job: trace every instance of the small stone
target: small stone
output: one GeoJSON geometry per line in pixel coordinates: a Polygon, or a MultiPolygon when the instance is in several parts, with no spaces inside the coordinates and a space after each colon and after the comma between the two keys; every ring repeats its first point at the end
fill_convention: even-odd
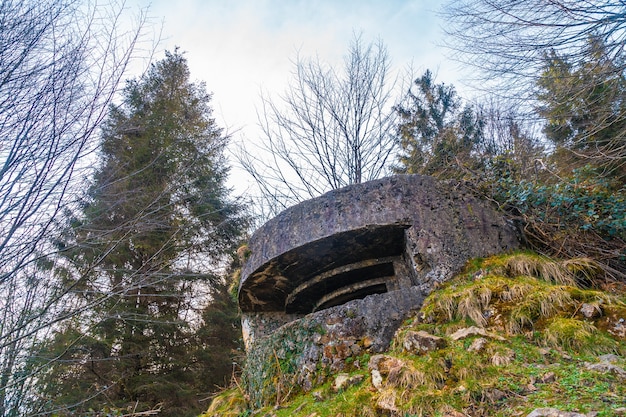
{"type": "Polygon", "coordinates": [[[486,339],[481,337],[474,340],[467,350],[470,352],[479,352],[483,349],[487,342],[487,340],[486,339]]]}
{"type": "Polygon", "coordinates": [[[585,363],[587,370],[593,370],[598,372],[607,373],[611,373],[615,374],[618,378],[622,379],[626,379],[626,371],[620,367],[610,363],[606,362],[598,362],[600,363],[593,364],[585,363]]]}
{"type": "Polygon", "coordinates": [[[372,385],[378,390],[382,389],[382,385],[383,379],[381,373],[377,370],[375,369],[371,371],[371,372],[372,385]]]}
{"type": "Polygon", "coordinates": [[[620,318],[611,329],[607,329],[609,330],[607,331],[615,336],[622,338],[626,338],[626,323],[624,319],[620,318]]]}
{"type": "Polygon", "coordinates": [[[485,276],[487,275],[486,271],[482,269],[476,271],[473,276],[473,279],[477,280],[481,279],[485,276]]]}
{"type": "Polygon", "coordinates": [[[415,353],[423,353],[443,348],[446,346],[446,342],[443,338],[432,335],[424,331],[417,331],[417,332],[409,330],[404,336],[403,345],[405,351],[415,353]]]}
{"type": "Polygon", "coordinates": [[[359,383],[363,380],[364,376],[359,374],[351,376],[345,373],[341,373],[337,375],[333,384],[333,390],[336,392],[343,390],[351,386],[359,383]]]}
{"type": "Polygon", "coordinates": [[[340,390],[344,388],[346,385],[349,378],[349,374],[341,373],[336,376],[333,385],[333,389],[335,392],[340,390]]]}
{"type": "Polygon", "coordinates": [[[307,375],[307,377],[302,379],[301,383],[300,381],[300,386],[302,387],[303,391],[307,392],[311,390],[313,386],[312,381],[309,375],[307,375]]]}
{"type": "Polygon", "coordinates": [[[615,414],[616,415],[626,415],[626,407],[621,407],[613,410],[613,411],[615,414]]]}
{"type": "Polygon", "coordinates": [[[397,413],[398,409],[396,405],[396,397],[394,391],[386,391],[379,396],[377,403],[378,408],[393,413],[397,413]]]}
{"type": "Polygon", "coordinates": [[[601,362],[614,363],[618,362],[620,359],[620,357],[614,354],[605,354],[598,357],[598,358],[601,362]]]}
{"type": "Polygon", "coordinates": [[[324,401],[324,398],[321,392],[319,391],[315,391],[311,394],[315,400],[316,401],[320,402],[324,401]]]}
{"type": "Polygon", "coordinates": [[[388,355],[379,354],[371,357],[368,366],[368,370],[377,370],[383,375],[389,374],[390,370],[400,368],[406,365],[402,360],[388,355]]]}
{"type": "Polygon", "coordinates": [[[584,317],[589,318],[593,318],[600,317],[602,314],[601,308],[597,305],[595,305],[587,303],[583,303],[580,308],[580,312],[582,313],[584,317]]]}
{"type": "Polygon", "coordinates": [[[369,361],[368,364],[368,369],[370,370],[374,369],[378,370],[378,365],[380,361],[382,361],[385,356],[385,355],[380,354],[376,354],[376,355],[371,356],[369,361]]]}
{"type": "Polygon", "coordinates": [[[566,412],[553,408],[537,408],[527,415],[526,417],[588,417],[584,414],[573,412],[566,412]]]}
{"type": "Polygon", "coordinates": [[[486,394],[487,398],[492,402],[496,402],[506,397],[506,393],[498,389],[493,388],[495,389],[489,390],[486,394]]]}
{"type": "Polygon", "coordinates": [[[487,332],[485,329],[474,326],[467,328],[459,329],[450,336],[454,341],[467,338],[473,336],[480,336],[487,337],[502,341],[506,339],[498,335],[487,332]]]}

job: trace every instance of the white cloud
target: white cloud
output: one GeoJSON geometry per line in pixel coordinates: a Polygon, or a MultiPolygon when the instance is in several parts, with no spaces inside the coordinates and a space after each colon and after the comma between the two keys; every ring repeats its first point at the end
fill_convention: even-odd
{"type": "MultiPolygon", "coordinates": [[[[247,140],[255,140],[258,135],[256,124],[256,110],[261,89],[273,95],[284,91],[293,71],[292,61],[298,50],[303,57],[318,55],[320,59],[335,65],[339,65],[354,33],[362,33],[366,42],[379,38],[387,45],[393,64],[400,70],[411,62],[418,73],[429,68],[439,73],[439,80],[453,83],[453,66],[446,62],[440,49],[435,45],[441,32],[434,10],[439,4],[433,1],[317,0],[157,0],[152,3],[151,14],[163,20],[164,49],[172,49],[177,46],[186,51],[192,77],[206,82],[208,90],[213,92],[213,106],[218,123],[230,130],[238,130],[236,140],[242,135],[247,140]]],[[[137,5],[145,5],[146,0],[135,0],[137,5]]]]}

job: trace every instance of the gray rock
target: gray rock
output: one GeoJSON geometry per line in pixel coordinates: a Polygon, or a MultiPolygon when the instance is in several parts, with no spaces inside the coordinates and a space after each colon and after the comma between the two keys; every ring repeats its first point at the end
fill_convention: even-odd
{"type": "Polygon", "coordinates": [[[396,395],[394,390],[390,390],[385,392],[384,391],[384,395],[379,395],[377,402],[377,407],[382,410],[392,413],[397,413],[398,409],[396,405],[396,395]]]}
{"type": "Polygon", "coordinates": [[[537,408],[527,415],[526,417],[588,417],[588,415],[575,412],[567,412],[559,410],[555,408],[537,408]]]}
{"type": "Polygon", "coordinates": [[[443,338],[432,335],[424,331],[417,331],[417,332],[409,330],[405,334],[403,338],[402,344],[405,351],[419,354],[443,348],[446,346],[446,342],[443,338]]]}
{"type": "Polygon", "coordinates": [[[545,384],[554,382],[556,379],[556,374],[553,372],[547,372],[547,373],[541,376],[540,378],[540,382],[545,384]]]}
{"type": "Polygon", "coordinates": [[[585,365],[586,369],[595,371],[603,373],[612,373],[622,380],[626,380],[626,371],[622,368],[613,364],[606,362],[601,362],[593,364],[586,363],[585,365]]]}
{"type": "Polygon", "coordinates": [[[378,371],[382,374],[385,375],[389,374],[392,369],[396,369],[404,367],[405,363],[400,359],[392,356],[381,354],[371,356],[368,366],[369,371],[375,370],[378,371]]]}
{"type": "Polygon", "coordinates": [[[453,333],[450,337],[454,340],[459,340],[467,338],[473,336],[482,336],[491,338],[503,341],[507,339],[500,336],[486,331],[485,329],[474,326],[470,326],[472,327],[460,329],[453,333]]]}
{"type": "Polygon", "coordinates": [[[598,357],[598,358],[601,362],[614,363],[619,362],[617,361],[621,360],[621,357],[614,354],[605,354],[598,357]]]}
{"type": "Polygon", "coordinates": [[[474,340],[467,350],[470,352],[478,352],[482,351],[487,342],[487,339],[481,337],[474,340]]]}
{"type": "Polygon", "coordinates": [[[587,303],[583,303],[580,308],[580,312],[582,313],[584,317],[589,318],[596,318],[601,316],[602,312],[601,308],[597,305],[595,305],[587,303]]]}
{"type": "Polygon", "coordinates": [[[361,383],[364,378],[363,374],[359,374],[351,376],[345,373],[339,373],[335,378],[332,389],[336,392],[343,390],[353,385],[361,383]]]}
{"type": "Polygon", "coordinates": [[[377,369],[372,369],[371,372],[372,385],[378,390],[382,389],[383,383],[383,379],[381,374],[379,370],[377,369]]]}

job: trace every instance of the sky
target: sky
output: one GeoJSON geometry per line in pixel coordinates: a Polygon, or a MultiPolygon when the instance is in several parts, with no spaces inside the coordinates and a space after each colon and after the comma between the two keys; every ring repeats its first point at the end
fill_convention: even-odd
{"type": "MultiPolygon", "coordinates": [[[[357,33],[368,43],[379,39],[386,45],[394,71],[405,71],[410,67],[417,76],[430,68],[437,76],[437,82],[457,84],[458,65],[446,57],[449,51],[440,46],[443,34],[442,23],[436,13],[442,2],[436,0],[127,0],[127,6],[135,9],[148,7],[152,22],[162,30],[159,50],[172,50],[176,47],[185,52],[193,81],[205,81],[208,91],[213,93],[212,105],[216,122],[232,135],[231,145],[260,139],[257,118],[261,93],[277,98],[286,88],[294,68],[293,61],[297,54],[303,57],[318,57],[321,61],[340,67],[351,40],[357,33]]],[[[246,178],[234,167],[230,182],[241,193],[245,188],[246,178]]],[[[165,55],[161,52],[154,57],[159,60],[165,55]]]]}

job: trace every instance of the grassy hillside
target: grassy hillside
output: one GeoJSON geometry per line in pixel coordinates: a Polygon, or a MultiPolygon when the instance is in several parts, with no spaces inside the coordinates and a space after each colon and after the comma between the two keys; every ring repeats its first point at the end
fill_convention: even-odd
{"type": "MultiPolygon", "coordinates": [[[[346,372],[328,377],[326,383],[310,392],[303,392],[297,387],[281,386],[281,395],[274,406],[255,410],[249,409],[243,391],[237,384],[217,396],[204,416],[238,417],[253,416],[295,417],[366,416],[525,416],[536,408],[549,407],[564,411],[597,412],[599,416],[626,415],[626,290],[623,284],[606,282],[592,261],[581,259],[559,262],[531,253],[524,252],[471,261],[464,272],[431,293],[418,314],[403,324],[388,351],[381,355],[367,353],[346,359],[346,372]]],[[[278,377],[273,383],[282,384],[278,377]]]]}

